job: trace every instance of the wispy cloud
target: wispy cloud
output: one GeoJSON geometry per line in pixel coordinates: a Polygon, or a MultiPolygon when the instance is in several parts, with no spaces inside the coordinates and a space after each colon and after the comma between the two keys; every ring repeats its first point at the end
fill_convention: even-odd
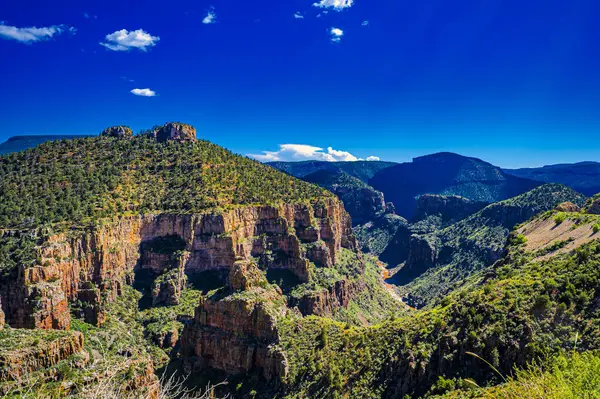
{"type": "Polygon", "coordinates": [[[314,7],[323,8],[331,8],[336,10],[337,11],[342,11],[343,9],[351,7],[353,4],[353,0],[321,0],[321,1],[313,4],[314,7]]]}
{"type": "Polygon", "coordinates": [[[149,97],[153,97],[156,96],[156,92],[148,88],[141,89],[137,88],[136,88],[132,90],[131,89],[131,93],[137,96],[149,97]]]}
{"type": "Polygon", "coordinates": [[[203,24],[211,24],[216,23],[216,14],[214,8],[211,8],[207,13],[207,14],[202,21],[203,24]]]}
{"type": "Polygon", "coordinates": [[[341,40],[344,33],[342,29],[332,27],[330,30],[330,40],[335,43],[339,43],[341,40]]]}
{"type": "Polygon", "coordinates": [[[104,42],[100,42],[101,45],[112,51],[128,51],[132,49],[138,49],[142,51],[146,51],[157,44],[160,39],[158,36],[153,36],[141,29],[130,31],[123,29],[107,35],[104,42]]]}
{"type": "MultiPolygon", "coordinates": [[[[336,150],[331,147],[324,149],[319,147],[303,144],[281,144],[278,151],[265,151],[261,154],[249,154],[247,155],[263,162],[284,161],[293,161],[316,160],[332,162],[343,161],[357,161],[363,160],[346,151],[336,150]]],[[[379,160],[379,158],[371,156],[366,160],[379,160]]]]}
{"type": "Polygon", "coordinates": [[[98,19],[97,15],[92,15],[86,12],[83,13],[85,14],[83,14],[86,19],[98,19]]]}
{"type": "Polygon", "coordinates": [[[294,12],[294,18],[297,19],[304,19],[304,14],[303,16],[300,12],[296,12],[295,14],[294,12]]]}
{"type": "Polygon", "coordinates": [[[369,21],[368,20],[364,20],[366,21],[363,21],[361,25],[363,26],[367,26],[369,25],[369,21]]]}
{"type": "Polygon", "coordinates": [[[10,40],[14,40],[28,44],[49,39],[56,35],[67,33],[75,34],[76,30],[75,28],[64,25],[55,25],[47,27],[43,27],[39,28],[35,27],[28,27],[20,28],[13,26],[5,25],[5,23],[0,20],[0,37],[10,40]]]}

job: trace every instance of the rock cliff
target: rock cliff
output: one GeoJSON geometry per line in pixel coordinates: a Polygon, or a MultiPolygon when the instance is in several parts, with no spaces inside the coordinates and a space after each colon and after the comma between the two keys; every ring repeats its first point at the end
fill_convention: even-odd
{"type": "MultiPolygon", "coordinates": [[[[49,236],[37,249],[36,263],[32,266],[19,265],[15,280],[0,285],[2,304],[8,324],[14,327],[68,329],[70,324],[69,301],[82,303],[81,315],[89,322],[99,325],[103,322],[101,297],[111,301],[119,295],[123,284],[132,284],[135,271],[143,270],[156,277],[173,268],[174,258],[180,259],[185,275],[211,270],[230,269],[236,261],[258,259],[261,268],[289,269],[302,282],[309,281],[313,263],[335,264],[339,248],[356,249],[356,244],[351,232],[350,219],[339,201],[333,198],[312,204],[270,206],[247,206],[217,213],[179,215],[165,214],[124,217],[104,222],[83,231],[72,231],[49,236]],[[309,250],[316,242],[320,250],[309,250]]],[[[157,299],[164,289],[172,291],[166,298],[176,294],[176,285],[157,286],[157,299]]]]}
{"type": "Polygon", "coordinates": [[[278,340],[277,319],[284,316],[288,311],[281,290],[269,284],[256,265],[252,263],[237,263],[230,271],[228,286],[210,297],[202,300],[196,310],[193,324],[185,327],[181,341],[182,351],[188,371],[196,371],[208,368],[220,369],[230,374],[244,373],[258,368],[266,379],[277,377],[285,379],[287,366],[284,353],[277,348],[278,340]]]}
{"type": "MultiPolygon", "coordinates": [[[[61,361],[75,354],[83,351],[83,345],[84,341],[83,336],[80,332],[53,332],[49,334],[42,333],[35,337],[24,334],[22,331],[15,330],[7,332],[12,338],[14,349],[0,352],[0,381],[17,380],[28,373],[55,365],[61,361]]],[[[85,361],[85,355],[81,358],[85,361]]]]}

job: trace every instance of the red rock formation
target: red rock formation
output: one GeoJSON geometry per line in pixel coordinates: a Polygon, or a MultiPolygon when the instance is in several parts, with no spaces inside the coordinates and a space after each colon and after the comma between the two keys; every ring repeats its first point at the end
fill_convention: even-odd
{"type": "Polygon", "coordinates": [[[79,300],[84,303],[86,320],[99,325],[102,321],[101,306],[98,301],[101,296],[111,300],[118,296],[123,283],[132,283],[134,269],[149,270],[157,274],[172,266],[172,254],[155,253],[152,249],[146,250],[144,244],[163,237],[180,237],[188,254],[184,262],[185,274],[209,270],[230,269],[238,259],[261,258],[261,267],[289,269],[302,281],[309,281],[311,266],[309,260],[330,259],[334,265],[340,247],[355,249],[356,243],[352,235],[350,219],[338,199],[329,199],[322,203],[314,205],[250,206],[237,208],[219,214],[161,215],[150,215],[123,217],[83,231],[58,234],[47,239],[38,249],[38,264],[32,267],[19,266],[16,278],[7,285],[0,287],[7,321],[12,327],[69,329],[68,302],[79,300]],[[317,255],[308,253],[303,243],[323,240],[322,251],[317,255]]]}
{"type": "Polygon", "coordinates": [[[188,142],[197,140],[196,135],[196,129],[192,126],[187,124],[181,123],[167,123],[156,131],[155,135],[157,142],[173,141],[188,142]]]}
{"type": "Polygon", "coordinates": [[[256,288],[222,298],[216,297],[202,300],[196,311],[193,325],[184,328],[181,340],[182,353],[189,371],[200,370],[207,368],[216,368],[231,374],[243,373],[255,369],[261,369],[265,378],[279,377],[285,379],[287,372],[287,364],[284,353],[277,348],[278,334],[276,325],[277,315],[286,313],[286,309],[282,302],[282,293],[270,287],[265,288],[256,288]]]}
{"type": "Polygon", "coordinates": [[[75,354],[83,351],[83,345],[84,341],[83,336],[80,332],[71,332],[69,333],[64,333],[60,336],[48,341],[42,338],[37,346],[24,348],[20,348],[12,351],[3,351],[0,355],[0,380],[4,381],[18,379],[27,374],[40,369],[50,367],[75,354]]]}
{"type": "Polygon", "coordinates": [[[155,280],[153,289],[152,290],[152,302],[153,306],[162,305],[172,306],[178,304],[180,299],[182,290],[185,288],[187,277],[184,272],[184,267],[177,267],[166,272],[155,280]]]}
{"type": "Polygon", "coordinates": [[[330,316],[339,307],[347,308],[351,300],[366,288],[366,284],[362,278],[352,281],[344,279],[336,282],[331,288],[318,291],[311,292],[299,299],[290,301],[290,306],[297,306],[301,313],[305,315],[330,316]]]}

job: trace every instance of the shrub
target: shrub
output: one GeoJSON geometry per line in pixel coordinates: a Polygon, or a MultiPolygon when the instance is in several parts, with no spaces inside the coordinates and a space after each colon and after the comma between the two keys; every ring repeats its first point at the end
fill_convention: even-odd
{"type": "Polygon", "coordinates": [[[567,217],[566,214],[561,212],[562,213],[558,213],[554,218],[555,223],[558,225],[559,225],[565,221],[567,217]]]}

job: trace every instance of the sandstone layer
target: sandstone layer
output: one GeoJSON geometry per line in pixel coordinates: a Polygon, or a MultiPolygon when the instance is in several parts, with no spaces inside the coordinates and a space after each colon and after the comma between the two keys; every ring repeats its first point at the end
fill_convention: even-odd
{"type": "Polygon", "coordinates": [[[78,301],[82,306],[82,314],[87,321],[98,325],[102,323],[102,298],[110,301],[120,294],[122,285],[133,283],[134,271],[142,270],[158,276],[173,267],[174,258],[183,259],[181,266],[186,275],[211,270],[230,270],[236,261],[257,259],[262,269],[276,268],[289,270],[302,282],[309,281],[313,263],[335,264],[340,247],[355,249],[356,244],[351,232],[351,222],[341,203],[335,199],[328,199],[313,205],[308,204],[273,206],[249,206],[216,213],[178,215],[168,214],[131,216],[105,222],[82,231],[71,231],[50,236],[37,249],[37,263],[33,266],[19,265],[13,281],[0,283],[0,296],[7,323],[16,328],[68,329],[70,324],[69,304],[78,301]],[[310,250],[316,245],[320,250],[310,250]]]}

